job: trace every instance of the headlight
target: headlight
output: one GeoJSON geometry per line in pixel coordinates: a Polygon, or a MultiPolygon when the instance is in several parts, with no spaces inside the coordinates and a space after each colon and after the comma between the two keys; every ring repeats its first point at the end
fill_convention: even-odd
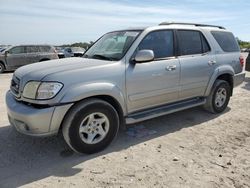
{"type": "Polygon", "coordinates": [[[23,93],[23,97],[31,99],[50,99],[57,95],[59,91],[60,91],[63,86],[63,84],[56,82],[42,82],[33,81],[29,82],[25,85],[23,93]]]}
{"type": "Polygon", "coordinates": [[[52,98],[60,91],[63,86],[61,83],[55,82],[42,82],[39,87],[37,91],[37,94],[36,99],[48,99],[52,98]]]}
{"type": "Polygon", "coordinates": [[[31,99],[35,99],[36,97],[36,93],[38,88],[41,83],[42,82],[32,81],[30,82],[28,82],[25,86],[23,92],[23,94],[22,95],[26,98],[31,99]]]}

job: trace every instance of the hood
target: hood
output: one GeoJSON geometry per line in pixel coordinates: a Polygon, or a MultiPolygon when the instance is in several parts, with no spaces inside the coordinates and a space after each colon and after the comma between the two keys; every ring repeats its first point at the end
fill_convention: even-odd
{"type": "Polygon", "coordinates": [[[15,71],[15,76],[20,79],[26,79],[23,81],[34,80],[40,81],[45,77],[49,75],[64,72],[75,70],[83,69],[92,67],[106,65],[110,63],[112,61],[108,61],[95,59],[80,58],[74,57],[73,58],[69,58],[53,60],[36,63],[24,66],[20,68],[15,71]]]}
{"type": "Polygon", "coordinates": [[[1,49],[0,51],[0,55],[4,55],[6,49],[1,49]]]}

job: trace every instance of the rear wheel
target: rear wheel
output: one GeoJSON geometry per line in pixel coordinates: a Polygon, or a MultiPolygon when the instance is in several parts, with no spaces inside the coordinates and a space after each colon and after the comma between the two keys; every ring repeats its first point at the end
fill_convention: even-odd
{"type": "Polygon", "coordinates": [[[207,101],[204,107],[207,111],[214,113],[220,113],[224,111],[227,107],[228,103],[230,99],[231,93],[231,89],[229,83],[223,80],[216,80],[213,87],[211,92],[209,96],[207,97],[207,101]]]}
{"type": "Polygon", "coordinates": [[[67,114],[63,123],[63,130],[62,128],[64,138],[68,145],[75,151],[79,153],[85,153],[89,154],[101,151],[110,144],[116,135],[118,131],[119,127],[119,118],[117,113],[113,106],[106,102],[98,99],[92,99],[90,100],[81,102],[75,105],[67,114]]]}
{"type": "Polygon", "coordinates": [[[1,62],[0,65],[0,73],[3,73],[5,70],[5,68],[3,64],[1,62]]]}

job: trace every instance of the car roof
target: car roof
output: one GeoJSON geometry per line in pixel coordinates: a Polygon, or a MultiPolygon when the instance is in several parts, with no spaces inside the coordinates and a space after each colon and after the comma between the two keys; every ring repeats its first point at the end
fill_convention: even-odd
{"type": "Polygon", "coordinates": [[[42,44],[22,44],[18,45],[12,45],[8,47],[12,47],[25,46],[47,46],[52,47],[52,45],[42,44]]]}
{"type": "Polygon", "coordinates": [[[222,26],[206,24],[195,23],[177,22],[163,22],[158,25],[154,26],[140,27],[131,27],[127,29],[121,30],[118,31],[143,31],[147,29],[151,30],[164,28],[165,29],[196,29],[201,30],[199,29],[206,30],[210,30],[216,31],[214,30],[222,31],[226,31],[226,28],[222,26]]]}

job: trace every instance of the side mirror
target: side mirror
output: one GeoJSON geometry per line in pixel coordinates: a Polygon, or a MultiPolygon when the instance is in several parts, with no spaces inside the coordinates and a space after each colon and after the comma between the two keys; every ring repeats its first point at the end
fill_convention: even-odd
{"type": "Polygon", "coordinates": [[[151,50],[141,50],[137,52],[134,60],[135,60],[136,63],[140,63],[149,62],[154,60],[154,52],[151,50]]]}

